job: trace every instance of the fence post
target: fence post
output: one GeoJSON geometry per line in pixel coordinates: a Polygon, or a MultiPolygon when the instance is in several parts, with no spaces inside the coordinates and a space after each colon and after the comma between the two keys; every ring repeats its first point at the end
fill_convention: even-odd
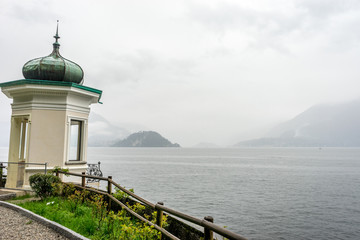
{"type": "Polygon", "coordinates": [[[3,187],[3,163],[0,163],[0,187],[3,187]]]}
{"type": "Polygon", "coordinates": [[[45,164],[45,174],[47,174],[47,161],[45,164]]]}
{"type": "MultiPolygon", "coordinates": [[[[162,225],[163,220],[162,222],[163,216],[163,211],[159,209],[157,209],[157,212],[156,223],[161,229],[163,224],[162,225]]],[[[157,202],[158,205],[162,205],[163,207],[164,203],[162,202],[157,202]]],[[[162,233],[160,239],[164,239],[162,237],[162,233]]]]}
{"type": "MultiPolygon", "coordinates": [[[[112,193],[112,186],[111,179],[112,181],[112,176],[108,176],[108,186],[107,191],[108,189],[108,194],[111,195],[112,193]]],[[[110,212],[111,206],[111,199],[109,196],[108,201],[108,209],[110,212]]]]}
{"type": "Polygon", "coordinates": [[[82,187],[85,187],[85,178],[86,180],[85,176],[85,172],[82,172],[82,176],[83,174],[82,179],[82,185],[81,183],[82,187]]]}
{"type": "MultiPolygon", "coordinates": [[[[212,231],[209,229],[205,227],[204,230],[204,240],[213,240],[213,231],[212,231]]],[[[204,217],[205,220],[210,222],[213,223],[214,221],[213,217],[209,216],[204,217]]]]}
{"type": "MultiPolygon", "coordinates": [[[[162,225],[163,211],[161,210],[157,210],[157,217],[156,224],[160,227],[162,227],[162,225]]],[[[156,203],[163,206],[165,204],[162,202],[158,202],[156,203]]]]}

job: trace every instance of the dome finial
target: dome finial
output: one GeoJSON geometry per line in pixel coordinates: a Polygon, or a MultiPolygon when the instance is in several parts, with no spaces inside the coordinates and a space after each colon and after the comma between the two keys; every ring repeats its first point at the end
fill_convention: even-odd
{"type": "Polygon", "coordinates": [[[23,66],[23,74],[26,79],[34,79],[51,81],[55,81],[70,82],[82,85],[84,73],[81,67],[77,64],[69,60],[64,58],[60,55],[59,50],[60,45],[58,42],[59,37],[58,34],[58,20],[57,22],[56,33],[54,37],[56,40],[53,44],[53,50],[51,54],[45,57],[36,58],[29,61],[23,66]]]}
{"type": "Polygon", "coordinates": [[[58,40],[60,37],[58,35],[58,30],[59,20],[57,20],[57,24],[56,33],[54,37],[56,40],[56,41],[57,42],[53,43],[54,49],[58,49],[60,45],[58,42],[58,40]]]}

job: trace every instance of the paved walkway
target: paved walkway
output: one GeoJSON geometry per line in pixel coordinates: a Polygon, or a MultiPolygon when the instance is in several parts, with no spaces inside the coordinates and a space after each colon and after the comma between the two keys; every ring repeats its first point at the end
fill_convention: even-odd
{"type": "Polygon", "coordinates": [[[0,240],[10,240],[14,239],[31,240],[35,239],[40,240],[47,240],[51,239],[62,240],[68,240],[68,238],[62,236],[53,230],[29,218],[24,216],[17,212],[13,210],[0,206],[0,227],[1,231],[0,236],[0,240]]]}

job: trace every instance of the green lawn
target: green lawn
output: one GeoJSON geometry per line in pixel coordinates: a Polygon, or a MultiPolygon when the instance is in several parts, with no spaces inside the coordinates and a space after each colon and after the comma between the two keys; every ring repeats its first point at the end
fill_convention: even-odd
{"type": "MultiPolygon", "coordinates": [[[[121,210],[117,214],[112,211],[108,212],[106,209],[106,204],[101,195],[91,195],[78,191],[76,191],[67,197],[52,197],[39,201],[28,202],[17,204],[20,206],[46,218],[67,227],[80,234],[91,239],[127,239],[131,240],[160,239],[160,233],[152,227],[137,220],[131,218],[125,210],[121,210]]],[[[142,206],[131,206],[135,211],[142,206]]],[[[151,219],[155,219],[153,215],[151,219]]]]}

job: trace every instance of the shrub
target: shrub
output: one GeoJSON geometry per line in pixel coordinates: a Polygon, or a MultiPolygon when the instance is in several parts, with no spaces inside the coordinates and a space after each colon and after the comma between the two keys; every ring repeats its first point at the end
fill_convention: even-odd
{"type": "MultiPolygon", "coordinates": [[[[123,202],[126,202],[129,197],[129,195],[121,190],[119,188],[115,187],[115,192],[113,194],[114,197],[123,202]]],[[[134,193],[134,189],[129,189],[130,192],[134,193]]]]}
{"type": "Polygon", "coordinates": [[[61,181],[59,177],[49,174],[43,174],[39,173],[31,176],[30,176],[29,180],[31,188],[33,189],[37,196],[38,196],[42,199],[47,198],[45,197],[55,196],[59,194],[59,184],[61,181]]]}
{"type": "MultiPolygon", "coordinates": [[[[68,173],[69,171],[69,169],[67,168],[62,168],[58,166],[54,166],[52,170],[48,170],[50,171],[48,172],[53,174],[59,171],[65,172],[68,173]]],[[[70,175],[66,174],[64,175],[68,176],[70,175]]]]}
{"type": "Polygon", "coordinates": [[[76,189],[74,184],[72,183],[67,183],[63,184],[63,189],[62,187],[61,195],[66,198],[75,193],[76,189]]]}

